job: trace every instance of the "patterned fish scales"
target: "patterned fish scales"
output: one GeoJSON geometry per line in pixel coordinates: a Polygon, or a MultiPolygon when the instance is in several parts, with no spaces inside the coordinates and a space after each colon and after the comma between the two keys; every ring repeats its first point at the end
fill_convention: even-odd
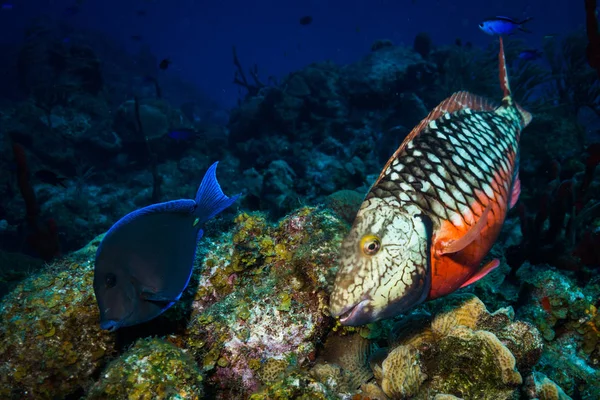
{"type": "MultiPolygon", "coordinates": [[[[441,220],[447,220],[456,225],[474,223],[491,200],[505,205],[510,199],[510,186],[517,158],[520,123],[518,114],[508,112],[506,116],[499,115],[492,111],[474,112],[467,108],[452,114],[447,113],[436,120],[430,122],[419,135],[411,139],[386,169],[367,196],[366,200],[376,197],[384,200],[395,199],[403,206],[412,204],[426,212],[439,224],[441,220]]],[[[496,208],[492,208],[491,213],[499,212],[496,208]]]]}

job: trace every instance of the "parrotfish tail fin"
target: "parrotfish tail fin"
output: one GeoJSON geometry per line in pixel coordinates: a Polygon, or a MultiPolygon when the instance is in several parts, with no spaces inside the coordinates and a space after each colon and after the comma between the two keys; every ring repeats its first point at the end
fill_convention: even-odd
{"type": "Polygon", "coordinates": [[[216,170],[218,162],[214,162],[207,171],[200,185],[195,198],[196,208],[194,213],[197,219],[197,224],[203,223],[209,220],[233,204],[237,200],[240,195],[229,197],[224,194],[216,178],[216,170]]]}
{"type": "Polygon", "coordinates": [[[533,19],[532,17],[529,17],[519,22],[518,23],[520,32],[521,31],[527,33],[532,33],[530,30],[526,29],[523,25],[533,19]]]}

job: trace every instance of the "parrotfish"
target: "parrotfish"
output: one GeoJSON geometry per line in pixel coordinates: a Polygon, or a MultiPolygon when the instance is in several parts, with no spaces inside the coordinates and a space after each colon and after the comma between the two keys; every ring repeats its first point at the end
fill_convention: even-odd
{"type": "Polygon", "coordinates": [[[217,161],[207,171],[199,187],[195,199],[183,199],[150,205],[127,214],[111,227],[98,247],[95,260],[94,283],[94,290],[100,313],[100,328],[113,331],[121,327],[136,325],[150,320],[158,316],[178,301],[190,280],[198,241],[203,235],[202,226],[209,220],[235,202],[239,196],[227,197],[222,191],[216,177],[217,161]]]}
{"type": "Polygon", "coordinates": [[[497,238],[509,208],[514,206],[519,196],[518,162],[520,133],[531,121],[531,115],[512,100],[509,85],[502,39],[500,37],[499,66],[500,85],[504,94],[501,104],[497,106],[490,101],[467,92],[457,92],[442,102],[412,130],[389,160],[365,197],[349,233],[342,243],[339,268],[330,300],[330,313],[345,325],[360,325],[396,316],[425,301],[445,296],[480,279],[500,264],[497,259],[480,266],[497,238]]]}
{"type": "Polygon", "coordinates": [[[531,17],[527,18],[521,21],[517,21],[511,18],[499,16],[492,18],[488,19],[479,24],[479,28],[486,33],[490,35],[511,35],[519,31],[530,33],[523,25],[533,19],[531,17]]]}

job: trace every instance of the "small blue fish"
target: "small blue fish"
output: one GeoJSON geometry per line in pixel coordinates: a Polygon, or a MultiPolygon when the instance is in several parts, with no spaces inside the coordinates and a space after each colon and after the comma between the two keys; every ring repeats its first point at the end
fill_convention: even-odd
{"type": "Polygon", "coordinates": [[[11,3],[3,3],[0,5],[0,9],[3,10],[12,10],[13,8],[13,4],[11,3]]]}
{"type": "Polygon", "coordinates": [[[185,128],[181,128],[179,129],[175,129],[170,131],[167,135],[169,137],[177,142],[190,140],[195,138],[198,136],[198,132],[197,132],[192,129],[185,128]]]}
{"type": "Polygon", "coordinates": [[[497,16],[495,18],[491,18],[486,20],[479,24],[479,28],[486,33],[490,35],[511,35],[515,33],[519,30],[524,32],[531,33],[522,26],[527,22],[533,19],[530,17],[524,20],[519,22],[507,17],[497,16]]]}
{"type": "Polygon", "coordinates": [[[542,52],[536,49],[531,49],[529,50],[525,50],[519,53],[518,58],[524,60],[529,61],[533,61],[538,59],[542,57],[542,52]]]}
{"type": "Polygon", "coordinates": [[[100,244],[96,254],[93,286],[100,313],[100,325],[102,329],[113,331],[121,327],[136,325],[154,318],[158,316],[178,301],[190,280],[198,240],[203,236],[203,224],[234,203],[239,196],[227,197],[222,191],[216,177],[217,161],[207,171],[196,194],[195,200],[183,199],[151,205],[127,214],[111,227],[100,244]]]}

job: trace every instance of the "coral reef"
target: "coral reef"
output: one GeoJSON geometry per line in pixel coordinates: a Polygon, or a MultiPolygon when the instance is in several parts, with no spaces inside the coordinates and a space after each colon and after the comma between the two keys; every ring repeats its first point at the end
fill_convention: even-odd
{"type": "Polygon", "coordinates": [[[99,372],[105,357],[115,353],[116,349],[115,336],[101,330],[98,324],[99,316],[92,288],[93,268],[88,256],[100,242],[97,238],[86,248],[73,257],[61,260],[47,269],[26,279],[0,302],[0,398],[24,398],[28,396],[38,399],[48,399],[61,398],[78,391],[86,390],[93,376],[99,372]],[[88,260],[81,264],[76,261],[80,257],[88,260]]]}
{"type": "Polygon", "coordinates": [[[539,372],[535,372],[527,378],[525,391],[529,399],[550,400],[566,400],[570,399],[559,386],[543,374],[539,372]]]}
{"type": "MultiPolygon", "coordinates": [[[[334,264],[338,245],[348,226],[328,211],[311,208],[302,208],[275,224],[267,222],[263,215],[242,213],[235,219],[233,229],[222,233],[214,239],[206,238],[199,249],[195,276],[183,300],[161,317],[165,321],[185,319],[187,323],[166,339],[187,352],[207,374],[204,384],[221,393],[218,398],[228,398],[226,394],[249,395],[261,385],[274,382],[291,371],[314,360],[317,343],[324,338],[331,321],[326,312],[327,296],[325,291],[335,272],[334,264]]],[[[46,270],[27,279],[7,296],[1,304],[1,369],[0,392],[6,398],[16,398],[27,392],[41,398],[63,397],[88,390],[92,379],[104,365],[108,357],[117,351],[115,335],[99,329],[97,308],[92,290],[93,260],[101,236],[81,250],[56,262],[46,270]]],[[[179,350],[159,341],[141,341],[109,366],[90,394],[91,398],[121,397],[124,392],[133,393],[143,389],[166,390],[151,373],[180,365],[190,377],[185,382],[189,396],[200,396],[199,379],[179,350]],[[137,379],[140,364],[148,365],[147,375],[137,379]],[[171,360],[165,360],[157,355],[155,361],[148,353],[159,352],[171,360]]]]}
{"type": "Polygon", "coordinates": [[[539,367],[549,378],[556,382],[571,396],[577,391],[593,393],[600,389],[600,374],[591,367],[598,365],[600,353],[600,334],[596,305],[599,291],[598,278],[593,279],[581,290],[573,280],[556,269],[549,266],[533,266],[526,263],[516,272],[519,278],[528,289],[522,297],[526,305],[518,309],[517,316],[534,324],[548,343],[539,367]],[[586,383],[578,388],[582,382],[586,383]]]}
{"type": "Polygon", "coordinates": [[[460,398],[481,398],[510,399],[514,397],[523,381],[517,366],[526,373],[536,364],[542,352],[542,341],[540,335],[532,325],[519,321],[513,321],[511,310],[501,309],[490,315],[483,303],[474,295],[465,294],[452,296],[431,306],[436,309],[433,316],[420,315],[400,321],[390,336],[390,349],[373,357],[372,364],[378,384],[390,398],[427,397],[439,394],[454,395],[460,398]]]}
{"type": "Polygon", "coordinates": [[[110,399],[124,399],[139,400],[160,398],[161,399],[178,399],[195,400],[203,398],[203,375],[193,359],[185,352],[172,344],[159,339],[140,339],[134,346],[106,367],[100,379],[90,390],[85,399],[91,400],[110,399]]]}
{"type": "Polygon", "coordinates": [[[184,336],[185,346],[190,349],[206,371],[210,371],[208,382],[226,393],[248,394],[257,389],[261,383],[273,381],[287,370],[305,364],[315,357],[315,343],[323,337],[330,322],[326,312],[327,297],[325,290],[331,278],[338,245],[345,230],[345,224],[328,212],[302,207],[273,226],[260,214],[241,214],[236,217],[233,231],[224,238],[213,242],[202,251],[205,267],[199,276],[199,289],[195,296],[192,315],[184,336]]]}
{"type": "Polygon", "coordinates": [[[521,201],[508,215],[502,234],[488,257],[500,259],[500,266],[483,279],[452,296],[423,305],[398,318],[354,328],[343,327],[327,315],[328,291],[336,270],[338,245],[381,166],[414,125],[442,100],[458,89],[498,99],[497,43],[483,49],[458,40],[451,46],[434,44],[428,33],[418,34],[411,47],[394,45],[390,40],[377,40],[366,55],[352,64],[313,63],[280,79],[261,79],[256,65],[244,70],[234,48],[235,83],[243,90],[243,100],[229,113],[209,106],[187,84],[157,70],[158,60],[144,45],[135,57],[94,33],[70,31],[66,42],[63,28],[36,24],[29,29],[20,51],[17,71],[22,97],[0,102],[1,169],[8,172],[0,180],[0,292],[10,292],[0,302],[0,398],[212,398],[291,399],[484,398],[593,399],[600,393],[600,315],[598,173],[600,146],[589,143],[598,133],[581,115],[599,116],[597,71],[588,67],[581,34],[545,40],[542,64],[516,60],[525,43],[507,39],[506,48],[514,97],[536,116],[522,138],[520,158],[521,201]],[[91,284],[95,252],[101,236],[119,217],[151,202],[193,197],[205,167],[220,159],[219,178],[225,192],[244,191],[235,219],[232,210],[209,223],[198,251],[190,284],[179,302],[156,320],[115,334],[99,330],[91,284]],[[65,187],[38,178],[41,170],[59,175],[65,187]],[[191,137],[176,140],[167,132],[182,127],[191,137]],[[43,267],[40,257],[53,264],[43,267]]]}

